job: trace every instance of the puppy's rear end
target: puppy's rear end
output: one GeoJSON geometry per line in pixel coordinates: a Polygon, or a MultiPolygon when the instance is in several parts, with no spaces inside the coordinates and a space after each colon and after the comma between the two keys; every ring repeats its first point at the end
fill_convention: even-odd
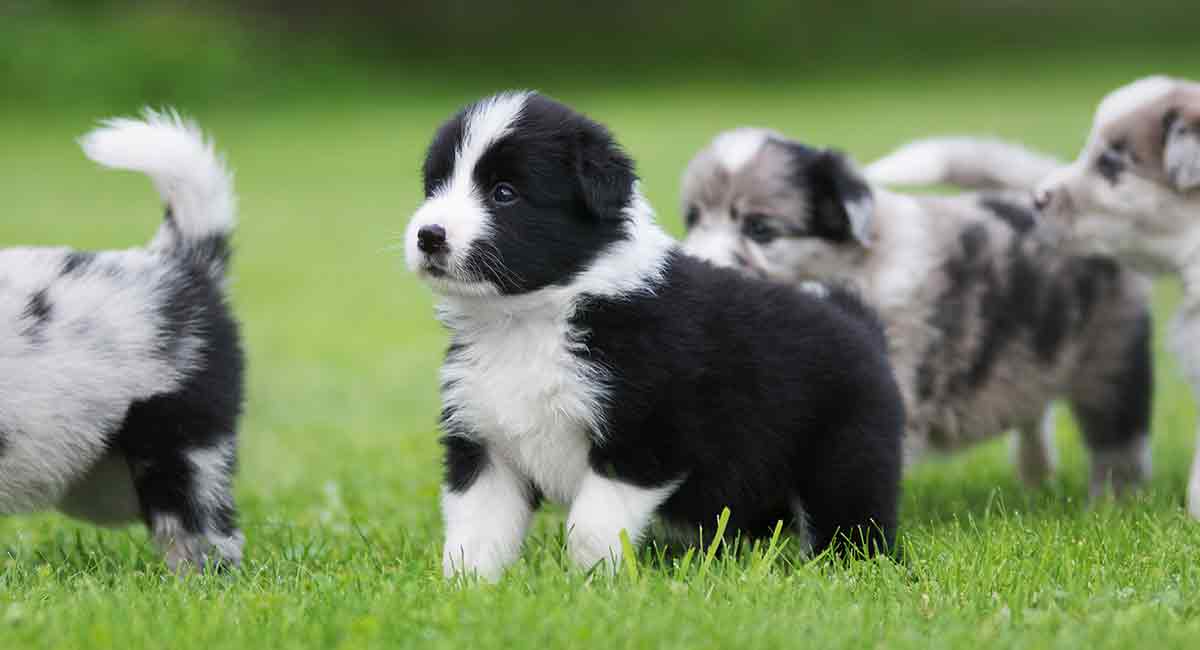
{"type": "Polygon", "coordinates": [[[8,433],[0,447],[0,512],[11,513],[53,508],[101,524],[119,524],[140,517],[151,529],[172,569],[239,562],[243,539],[237,528],[231,486],[236,454],[236,430],[242,402],[243,362],[238,329],[222,292],[236,205],[230,174],[196,126],[173,114],[147,112],[143,120],[112,120],[80,141],[87,155],[106,167],[141,171],[149,176],[167,204],[163,223],[148,248],[100,252],[59,249],[7,249],[0,252],[0,314],[14,331],[3,333],[0,352],[0,430],[8,433]]]}

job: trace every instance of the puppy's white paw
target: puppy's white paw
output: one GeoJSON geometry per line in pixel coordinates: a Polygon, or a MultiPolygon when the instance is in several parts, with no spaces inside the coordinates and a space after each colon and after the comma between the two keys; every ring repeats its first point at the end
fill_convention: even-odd
{"type": "Polygon", "coordinates": [[[512,560],[513,553],[486,540],[476,539],[446,541],[443,551],[443,575],[448,579],[462,575],[476,576],[485,581],[495,584],[502,577],[505,569],[512,560]]]}

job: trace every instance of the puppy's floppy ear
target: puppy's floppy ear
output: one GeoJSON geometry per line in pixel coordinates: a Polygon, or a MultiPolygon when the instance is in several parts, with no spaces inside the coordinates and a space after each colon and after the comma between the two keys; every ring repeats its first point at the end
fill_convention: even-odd
{"type": "Polygon", "coordinates": [[[816,235],[837,241],[847,241],[852,239],[864,247],[870,247],[872,242],[871,229],[874,213],[874,200],[869,185],[842,153],[831,150],[826,150],[819,153],[804,169],[804,181],[809,189],[811,200],[811,225],[816,235]]]}
{"type": "Polygon", "coordinates": [[[581,197],[591,213],[601,220],[618,220],[623,218],[623,212],[630,200],[636,178],[633,162],[618,146],[606,129],[598,125],[588,124],[580,131],[577,139],[575,164],[581,197]]]}
{"type": "Polygon", "coordinates": [[[1200,188],[1200,93],[1195,98],[1195,105],[1169,109],[1164,118],[1164,168],[1173,187],[1180,192],[1185,192],[1200,188]]]}

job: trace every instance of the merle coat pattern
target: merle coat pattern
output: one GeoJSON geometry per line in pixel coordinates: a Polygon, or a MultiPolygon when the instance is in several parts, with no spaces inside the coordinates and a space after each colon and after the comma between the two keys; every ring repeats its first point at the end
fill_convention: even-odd
{"type": "Polygon", "coordinates": [[[812,148],[765,129],[739,129],[721,134],[691,162],[683,177],[683,205],[689,232],[684,248],[696,255],[755,274],[795,284],[820,280],[853,285],[881,315],[887,327],[891,356],[909,411],[906,454],[910,461],[929,451],[953,451],[1012,429],[1018,430],[1016,454],[1021,477],[1033,484],[1046,479],[1054,466],[1052,399],[1066,397],[1079,421],[1093,460],[1091,491],[1096,495],[1112,487],[1117,493],[1141,482],[1149,471],[1149,425],[1152,382],[1147,282],[1106,257],[1062,255],[1034,233],[1035,218],[1027,196],[992,194],[946,197],[898,195],[873,186],[839,153],[812,148]]]}
{"type": "Polygon", "coordinates": [[[172,114],[147,113],[144,121],[112,120],[80,141],[89,157],[108,167],[135,170],[148,174],[167,202],[166,217],[149,247],[90,253],[63,248],[11,248],[0,250],[0,374],[0,513],[9,514],[52,508],[96,523],[115,525],[140,519],[150,527],[172,570],[198,569],[209,563],[230,566],[240,561],[243,542],[230,489],[235,464],[237,420],[241,409],[243,360],[235,321],[226,302],[223,286],[235,213],[231,177],[196,127],[172,114]]]}
{"type": "Polygon", "coordinates": [[[903,408],[874,318],[847,293],[818,298],[782,285],[758,282],[685,256],[656,224],[637,187],[632,163],[603,127],[551,99],[532,93],[507,93],[480,101],[451,118],[435,135],[425,163],[426,201],[411,219],[406,240],[407,264],[440,295],[439,316],[452,335],[442,374],[446,468],[442,505],[446,523],[445,574],[469,572],[494,580],[517,558],[533,511],[543,498],[568,505],[568,547],[574,563],[585,568],[620,557],[622,529],[637,544],[653,519],[684,530],[711,529],[723,507],[731,508],[733,529],[758,535],[779,521],[791,522],[816,551],[849,539],[870,551],[890,548],[895,538],[903,408]]]}

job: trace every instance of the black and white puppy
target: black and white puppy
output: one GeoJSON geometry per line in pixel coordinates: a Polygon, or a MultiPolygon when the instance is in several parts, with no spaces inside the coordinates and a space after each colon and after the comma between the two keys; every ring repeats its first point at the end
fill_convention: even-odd
{"type": "Polygon", "coordinates": [[[405,238],[408,265],[441,296],[439,316],[452,335],[441,378],[446,469],[443,499],[446,533],[443,568],[448,576],[467,571],[494,580],[518,557],[533,511],[543,497],[568,506],[568,554],[581,568],[619,559],[621,530],[636,544],[656,516],[673,528],[711,527],[724,506],[731,509],[731,529],[755,535],[788,520],[817,552],[845,535],[876,551],[894,543],[904,408],[886,357],[880,327],[863,307],[842,294],[832,301],[757,280],[685,256],[653,220],[652,210],[637,189],[634,166],[603,126],[542,95],[517,91],[485,99],[456,114],[436,132],[424,165],[425,201],[413,217],[405,238]]]}
{"type": "Polygon", "coordinates": [[[73,516],[110,526],[141,518],[149,527],[173,571],[239,563],[244,539],[236,524],[231,487],[236,448],[235,432],[242,401],[243,361],[236,324],[226,303],[223,286],[236,214],[232,178],[200,131],[174,114],[145,113],[145,120],[112,120],[80,141],[87,156],[107,167],[147,173],[167,204],[165,220],[147,248],[86,253],[65,248],[10,248],[0,250],[0,496],[0,514],[10,514],[54,508],[73,516]]]}

